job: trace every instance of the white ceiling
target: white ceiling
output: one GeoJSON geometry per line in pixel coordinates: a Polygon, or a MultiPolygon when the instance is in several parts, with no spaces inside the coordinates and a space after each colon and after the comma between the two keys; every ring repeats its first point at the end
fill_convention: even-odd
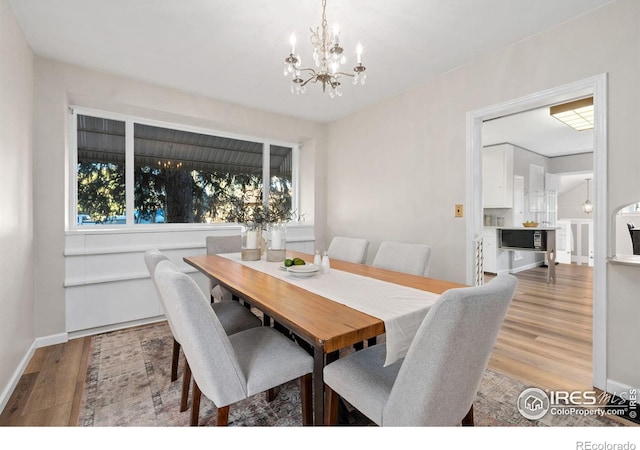
{"type": "Polygon", "coordinates": [[[343,97],[331,99],[316,86],[309,86],[305,96],[290,95],[288,81],[282,74],[290,33],[295,32],[298,38],[298,49],[304,63],[310,60],[309,29],[319,27],[321,20],[321,0],[9,0],[34,51],[39,55],[111,73],[118,74],[268,111],[325,122],[350,114],[404,91],[424,80],[435,77],[480,57],[606,4],[609,0],[328,0],[327,17],[330,26],[337,22],[341,27],[341,42],[349,58],[348,68],[354,64],[356,43],[361,42],[364,48],[363,61],[369,75],[365,86],[345,85],[343,97]]]}
{"type": "MultiPolygon", "coordinates": [[[[349,58],[347,69],[353,65],[357,42],[364,46],[363,60],[368,76],[365,86],[344,85],[344,96],[332,99],[317,86],[309,86],[305,95],[293,95],[282,72],[291,33],[297,34],[299,52],[303,62],[310,60],[309,28],[321,25],[321,0],[9,0],[32,48],[38,55],[110,73],[117,74],[267,111],[323,122],[329,122],[399,94],[424,80],[438,76],[490,52],[495,51],[610,2],[604,0],[327,0],[327,19],[330,25],[340,23],[341,42],[349,58]]],[[[593,131],[577,132],[551,118],[545,108],[486,122],[483,128],[483,145],[508,142],[547,156],[555,156],[593,151],[593,131]]],[[[561,190],[565,191],[584,181],[585,174],[563,177],[561,190]]]]}
{"type": "Polygon", "coordinates": [[[482,131],[483,145],[490,145],[507,142],[548,157],[561,156],[580,153],[593,152],[593,130],[577,131],[550,116],[548,107],[537,109],[484,122],[482,131]]]}

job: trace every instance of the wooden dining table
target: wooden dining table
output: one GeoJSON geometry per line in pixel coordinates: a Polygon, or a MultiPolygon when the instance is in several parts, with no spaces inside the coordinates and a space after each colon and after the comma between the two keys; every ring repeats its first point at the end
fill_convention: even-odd
{"type": "MultiPolygon", "coordinates": [[[[223,256],[217,255],[184,256],[184,261],[228,289],[235,295],[242,299],[306,342],[313,349],[314,365],[313,377],[314,415],[314,424],[321,426],[324,422],[324,392],[323,369],[325,365],[337,359],[341,350],[376,337],[385,333],[385,321],[319,295],[223,256]]],[[[458,283],[397,272],[361,264],[331,260],[331,270],[339,270],[433,293],[440,294],[449,289],[467,286],[458,283]]],[[[300,257],[310,264],[313,260],[313,255],[287,250],[286,258],[300,257]]]]}

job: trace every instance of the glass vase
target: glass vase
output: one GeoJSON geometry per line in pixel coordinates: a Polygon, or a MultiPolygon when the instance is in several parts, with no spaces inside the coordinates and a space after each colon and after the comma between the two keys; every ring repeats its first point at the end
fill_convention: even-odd
{"type": "Polygon", "coordinates": [[[241,259],[247,261],[259,260],[261,256],[262,230],[258,224],[245,224],[242,228],[242,240],[241,259]]]}
{"type": "Polygon", "coordinates": [[[279,223],[269,224],[267,231],[267,261],[281,262],[285,260],[286,252],[286,228],[285,224],[279,223]]]}

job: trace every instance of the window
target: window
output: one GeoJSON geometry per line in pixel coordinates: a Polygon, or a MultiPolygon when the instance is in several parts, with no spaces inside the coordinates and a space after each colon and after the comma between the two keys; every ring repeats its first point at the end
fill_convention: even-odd
{"type": "Polygon", "coordinates": [[[75,213],[77,227],[107,225],[234,223],[243,221],[242,211],[251,206],[267,204],[284,212],[291,213],[295,204],[294,179],[296,175],[297,144],[269,142],[265,139],[230,136],[204,130],[192,130],[176,125],[161,124],[131,117],[78,109],[74,113],[76,120],[72,121],[72,135],[76,137],[75,148],[75,213]],[[265,190],[264,180],[270,180],[265,190]]]}

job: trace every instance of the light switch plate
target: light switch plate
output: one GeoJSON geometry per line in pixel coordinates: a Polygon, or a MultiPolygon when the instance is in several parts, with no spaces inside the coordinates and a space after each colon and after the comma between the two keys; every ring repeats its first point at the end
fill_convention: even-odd
{"type": "Polygon", "coordinates": [[[463,205],[461,204],[456,204],[455,207],[455,216],[456,218],[460,218],[463,217],[463,205]]]}

